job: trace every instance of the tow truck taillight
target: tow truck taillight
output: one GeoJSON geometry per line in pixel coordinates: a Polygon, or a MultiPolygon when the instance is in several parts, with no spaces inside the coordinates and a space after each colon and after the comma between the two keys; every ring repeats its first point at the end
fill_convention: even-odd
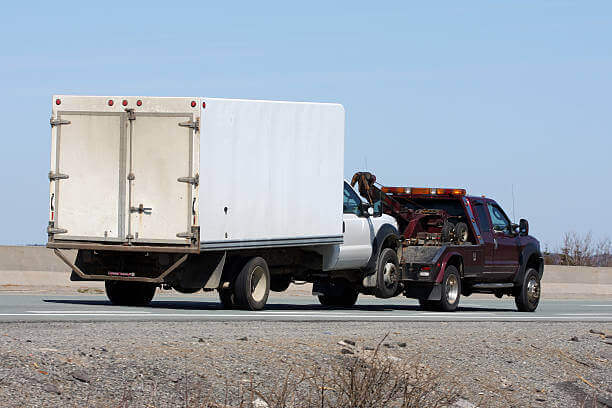
{"type": "Polygon", "coordinates": [[[61,104],[61,100],[60,99],[56,99],[55,101],[56,105],[60,105],[61,104]]]}

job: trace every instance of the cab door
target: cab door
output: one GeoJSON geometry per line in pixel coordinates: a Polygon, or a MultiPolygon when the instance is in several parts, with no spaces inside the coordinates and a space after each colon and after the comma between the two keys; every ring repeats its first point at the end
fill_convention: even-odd
{"type": "Polygon", "coordinates": [[[491,218],[494,247],[494,255],[493,264],[495,272],[501,277],[512,277],[516,272],[519,266],[519,251],[518,240],[515,234],[513,234],[510,221],[500,206],[493,202],[488,202],[487,207],[491,218]]]}
{"type": "Polygon", "coordinates": [[[337,265],[333,269],[354,269],[362,267],[369,259],[372,253],[373,227],[369,218],[362,214],[361,205],[361,199],[351,187],[345,181],[344,186],[343,209],[343,233],[344,241],[340,248],[337,265]]]}

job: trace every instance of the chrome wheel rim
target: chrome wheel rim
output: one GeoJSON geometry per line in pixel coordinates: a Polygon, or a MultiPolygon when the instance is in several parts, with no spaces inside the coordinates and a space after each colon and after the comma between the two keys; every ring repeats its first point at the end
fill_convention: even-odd
{"type": "Polygon", "coordinates": [[[384,267],[383,276],[384,282],[387,287],[389,287],[393,286],[396,280],[396,267],[394,263],[386,263],[384,267]]]}
{"type": "Polygon", "coordinates": [[[459,281],[455,275],[452,274],[447,277],[445,285],[446,299],[451,304],[455,303],[458,297],[459,291],[459,281]]]}
{"type": "Polygon", "coordinates": [[[263,300],[266,292],[266,278],[264,269],[260,266],[256,266],[251,273],[251,295],[254,301],[259,302],[263,300]]]}
{"type": "Polygon", "coordinates": [[[533,304],[533,303],[537,302],[540,296],[540,286],[536,278],[532,277],[529,281],[527,285],[527,297],[529,302],[533,304]]]}

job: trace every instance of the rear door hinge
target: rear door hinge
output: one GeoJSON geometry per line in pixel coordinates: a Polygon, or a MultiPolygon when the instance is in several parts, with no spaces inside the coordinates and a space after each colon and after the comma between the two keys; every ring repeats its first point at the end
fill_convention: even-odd
{"type": "Polygon", "coordinates": [[[50,226],[48,226],[47,229],[47,233],[50,235],[59,234],[63,234],[69,232],[65,229],[57,228],[50,226]]]}
{"type": "Polygon", "coordinates": [[[183,233],[178,233],[175,235],[179,238],[191,239],[195,237],[194,233],[190,232],[181,232],[183,233]]]}
{"type": "Polygon", "coordinates": [[[52,171],[51,170],[48,174],[48,177],[50,181],[60,180],[61,179],[68,179],[69,177],[69,175],[60,173],[56,173],[52,171]]]}
{"type": "Polygon", "coordinates": [[[180,122],[178,125],[182,127],[187,127],[195,130],[196,132],[199,131],[199,119],[196,119],[196,121],[191,120],[184,122],[180,122]]]}
{"type": "Polygon", "coordinates": [[[188,183],[198,187],[199,183],[199,174],[196,174],[195,177],[180,177],[176,180],[179,182],[188,183]]]}
{"type": "Polygon", "coordinates": [[[56,118],[51,117],[50,119],[50,123],[51,127],[70,124],[72,123],[68,120],[56,118]]]}

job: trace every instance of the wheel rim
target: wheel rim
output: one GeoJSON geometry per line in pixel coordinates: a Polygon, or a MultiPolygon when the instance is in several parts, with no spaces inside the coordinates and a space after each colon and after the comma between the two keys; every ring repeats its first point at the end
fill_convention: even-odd
{"type": "Polygon", "coordinates": [[[251,273],[251,296],[254,301],[259,302],[263,300],[265,296],[267,283],[264,269],[260,266],[256,266],[251,273]]]}
{"type": "Polygon", "coordinates": [[[394,263],[386,263],[384,267],[383,277],[385,285],[388,287],[392,287],[394,284],[396,280],[396,267],[394,263]]]}
{"type": "Polygon", "coordinates": [[[445,289],[447,301],[451,304],[455,303],[458,297],[459,291],[459,281],[455,275],[452,274],[447,277],[445,285],[445,289]]]}
{"type": "Polygon", "coordinates": [[[463,242],[467,241],[467,234],[468,236],[467,230],[463,230],[461,236],[459,238],[461,242],[463,242]]]}
{"type": "Polygon", "coordinates": [[[540,286],[536,278],[532,277],[529,281],[527,285],[527,298],[529,302],[533,304],[539,300],[540,292],[540,286]]]}

